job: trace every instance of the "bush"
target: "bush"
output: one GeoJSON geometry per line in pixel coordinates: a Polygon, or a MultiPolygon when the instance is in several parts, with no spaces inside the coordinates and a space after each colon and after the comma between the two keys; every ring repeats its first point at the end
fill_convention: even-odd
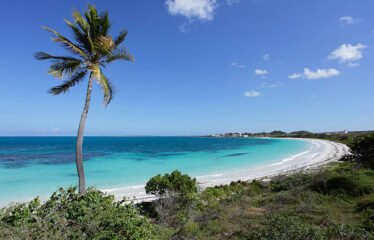
{"type": "Polygon", "coordinates": [[[108,195],[98,190],[91,188],[87,190],[86,194],[81,195],[76,191],[77,187],[71,187],[65,190],[61,188],[58,192],[53,193],[50,198],[45,203],[41,204],[38,198],[31,201],[27,204],[16,204],[2,209],[0,216],[0,238],[3,239],[151,239],[152,227],[146,219],[140,216],[138,211],[133,204],[129,204],[123,205],[124,201],[114,202],[114,196],[108,195]]]}
{"type": "Polygon", "coordinates": [[[356,137],[349,146],[350,147],[350,151],[353,156],[356,160],[358,162],[364,166],[369,168],[374,169],[374,133],[369,133],[371,134],[368,134],[356,137]]]}
{"type": "Polygon", "coordinates": [[[159,174],[156,176],[151,178],[146,184],[145,189],[147,194],[151,194],[160,196],[164,196],[168,192],[172,192],[177,193],[183,195],[187,195],[198,192],[197,191],[196,179],[191,177],[186,174],[182,174],[180,171],[176,170],[170,174],[166,173],[163,177],[159,174]]]}
{"type": "Polygon", "coordinates": [[[373,234],[364,230],[364,229],[359,228],[342,224],[340,225],[334,226],[330,226],[327,230],[325,239],[330,239],[349,240],[353,240],[358,239],[356,240],[367,239],[373,239],[373,234]]]}
{"type": "Polygon", "coordinates": [[[327,187],[326,190],[331,193],[332,192],[339,192],[352,195],[360,195],[359,192],[359,188],[360,188],[359,184],[356,184],[354,180],[349,176],[339,175],[335,176],[333,176],[328,179],[326,185],[327,183],[327,187]]]}
{"type": "Polygon", "coordinates": [[[285,193],[280,193],[275,196],[275,203],[279,204],[280,205],[288,205],[295,204],[299,202],[299,199],[296,197],[292,195],[287,193],[288,192],[283,192],[285,193]]]}
{"type": "Polygon", "coordinates": [[[183,174],[179,171],[175,170],[170,174],[165,174],[164,176],[158,175],[150,179],[145,186],[146,193],[156,195],[160,197],[158,200],[153,203],[154,209],[157,214],[157,219],[160,224],[168,226],[177,227],[187,222],[191,218],[193,210],[194,210],[197,204],[196,199],[197,187],[195,178],[192,178],[186,174],[183,174]]]}
{"type": "Polygon", "coordinates": [[[348,169],[337,168],[335,172],[323,171],[316,173],[312,176],[310,181],[308,187],[314,191],[325,194],[343,194],[351,196],[359,196],[372,193],[374,190],[374,180],[371,175],[372,171],[368,169],[366,170],[354,170],[347,168],[348,169]]]}
{"type": "Polygon", "coordinates": [[[303,221],[297,217],[285,216],[278,214],[270,214],[262,218],[261,223],[262,227],[250,233],[248,237],[250,239],[273,240],[290,240],[288,239],[297,240],[301,240],[310,239],[308,240],[317,239],[324,239],[323,234],[321,228],[314,225],[308,224],[303,221]]]}
{"type": "Polygon", "coordinates": [[[279,175],[272,178],[270,187],[272,192],[278,192],[292,189],[292,188],[305,185],[308,181],[309,181],[310,177],[308,174],[302,173],[295,173],[297,174],[289,175],[290,176],[284,175],[279,175]]]}
{"type": "Polygon", "coordinates": [[[360,213],[361,214],[363,218],[362,220],[362,224],[365,229],[374,233],[374,194],[372,194],[366,196],[359,201],[356,206],[356,211],[360,213]]]}

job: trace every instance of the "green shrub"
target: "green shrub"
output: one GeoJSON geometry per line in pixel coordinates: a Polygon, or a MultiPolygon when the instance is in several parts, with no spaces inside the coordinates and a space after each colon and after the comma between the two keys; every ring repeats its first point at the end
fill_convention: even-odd
{"type": "Polygon", "coordinates": [[[303,240],[307,239],[311,240],[318,239],[323,239],[323,233],[320,227],[313,225],[307,223],[296,217],[285,216],[278,214],[270,214],[262,218],[261,222],[261,227],[249,233],[248,239],[274,240],[303,240]]]}
{"type": "Polygon", "coordinates": [[[176,170],[170,174],[166,173],[163,177],[159,174],[156,176],[151,178],[146,184],[145,189],[147,194],[151,194],[160,196],[164,196],[168,192],[174,192],[178,194],[185,194],[187,195],[192,193],[196,193],[197,191],[196,179],[191,177],[186,174],[182,174],[180,171],[176,170]]]}
{"type": "Polygon", "coordinates": [[[336,169],[327,171],[328,170],[323,170],[313,174],[312,175],[308,184],[308,188],[314,191],[325,194],[342,194],[352,196],[359,196],[372,193],[374,190],[374,184],[373,171],[369,169],[354,169],[352,165],[345,165],[336,169]]]}
{"type": "Polygon", "coordinates": [[[159,174],[156,176],[151,178],[146,184],[145,189],[147,194],[157,195],[160,198],[152,204],[156,217],[157,222],[162,225],[174,227],[178,227],[184,224],[189,220],[192,213],[198,204],[196,199],[197,189],[196,179],[191,177],[186,174],[183,174],[179,171],[175,170],[170,174],[166,173],[163,177],[159,174]]]}
{"type": "Polygon", "coordinates": [[[220,187],[209,187],[205,189],[204,194],[205,195],[209,196],[210,198],[210,196],[216,198],[218,198],[224,195],[225,194],[224,190],[220,187]]]}
{"type": "Polygon", "coordinates": [[[257,180],[253,180],[250,184],[251,185],[249,185],[253,192],[257,193],[261,193],[270,186],[269,185],[269,184],[265,182],[257,180]]]}
{"type": "Polygon", "coordinates": [[[349,176],[342,175],[338,175],[336,176],[332,176],[326,181],[327,186],[326,190],[330,193],[335,192],[353,195],[360,195],[360,186],[349,176]]]}
{"type": "Polygon", "coordinates": [[[374,133],[370,133],[365,135],[359,136],[354,139],[350,145],[349,143],[350,151],[351,153],[356,160],[358,162],[364,166],[364,167],[368,167],[372,169],[374,169],[374,133]]]}
{"type": "Polygon", "coordinates": [[[274,192],[278,192],[291,189],[298,186],[302,186],[306,184],[309,180],[310,178],[308,174],[302,173],[295,173],[297,174],[289,175],[290,176],[284,175],[279,175],[272,178],[270,183],[271,191],[274,192]]]}
{"type": "Polygon", "coordinates": [[[189,222],[187,222],[184,226],[182,230],[183,231],[183,235],[187,237],[189,239],[190,239],[194,236],[198,234],[199,230],[199,224],[195,222],[191,221],[189,222]]]}
{"type": "Polygon", "coordinates": [[[3,239],[151,239],[152,228],[147,219],[140,216],[138,211],[133,204],[129,204],[123,205],[123,201],[118,202],[114,201],[114,196],[108,195],[98,190],[92,188],[88,189],[85,195],[80,195],[75,188],[61,189],[57,192],[53,193],[49,200],[42,204],[37,198],[31,201],[27,204],[18,204],[12,205],[7,208],[2,209],[0,216],[0,238],[3,239]]]}
{"type": "Polygon", "coordinates": [[[280,205],[288,205],[295,204],[299,202],[298,198],[292,195],[287,193],[288,192],[283,192],[285,193],[280,193],[275,196],[275,202],[280,205]]]}
{"type": "Polygon", "coordinates": [[[325,239],[333,239],[346,240],[350,240],[373,239],[374,235],[371,233],[361,228],[359,228],[352,226],[341,224],[342,225],[332,226],[328,227],[328,228],[325,234],[325,239]]]}
{"type": "Polygon", "coordinates": [[[369,195],[360,200],[357,204],[357,211],[372,210],[374,210],[374,195],[372,194],[370,195],[369,195]]]}
{"type": "Polygon", "coordinates": [[[365,229],[369,231],[374,232],[374,194],[370,194],[372,195],[368,195],[361,199],[356,205],[356,211],[361,214],[362,218],[362,224],[365,229]]]}

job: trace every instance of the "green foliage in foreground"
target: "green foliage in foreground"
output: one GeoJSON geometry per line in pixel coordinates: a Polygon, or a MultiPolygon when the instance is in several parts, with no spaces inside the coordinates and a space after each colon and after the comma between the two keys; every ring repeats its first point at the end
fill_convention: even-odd
{"type": "MultiPolygon", "coordinates": [[[[53,193],[49,200],[42,204],[36,198],[27,204],[17,204],[1,210],[0,217],[0,239],[198,239],[285,239],[350,239],[374,239],[374,171],[366,168],[358,168],[353,162],[342,162],[311,173],[298,173],[273,177],[269,182],[257,181],[247,182],[243,181],[233,182],[229,185],[210,187],[199,193],[193,191],[163,195],[158,201],[141,204],[142,216],[133,204],[125,205],[123,201],[116,202],[113,197],[91,188],[85,195],[79,195],[73,187],[53,193]]],[[[186,175],[185,179],[193,180],[186,175]]]]}
{"type": "Polygon", "coordinates": [[[155,195],[162,196],[170,192],[174,192],[181,195],[185,195],[195,193],[197,192],[196,179],[191,177],[186,174],[182,174],[180,171],[176,170],[170,174],[166,173],[163,177],[159,174],[156,176],[151,178],[146,184],[145,189],[147,194],[151,194],[155,195]]]}
{"type": "MultiPolygon", "coordinates": [[[[152,218],[158,233],[157,239],[272,239],[297,239],[301,240],[308,239],[374,239],[374,170],[361,168],[357,170],[356,165],[348,162],[333,165],[329,168],[307,173],[297,173],[286,176],[279,176],[272,178],[270,182],[255,181],[249,182],[238,181],[227,185],[208,188],[190,200],[195,202],[174,212],[168,212],[170,219],[183,212],[186,221],[177,223],[159,222],[157,214],[152,218]]],[[[157,212],[167,211],[167,209],[157,208],[157,212]]],[[[158,206],[156,201],[153,205],[158,206]]]]}
{"type": "Polygon", "coordinates": [[[53,193],[49,200],[41,204],[38,198],[31,201],[27,204],[16,204],[1,210],[0,217],[0,239],[135,239],[151,239],[152,227],[148,220],[140,215],[138,211],[133,204],[123,205],[123,201],[115,202],[113,196],[104,194],[103,192],[91,188],[83,195],[78,194],[75,188],[69,188],[65,190],[61,189],[57,192],[53,193]]]}

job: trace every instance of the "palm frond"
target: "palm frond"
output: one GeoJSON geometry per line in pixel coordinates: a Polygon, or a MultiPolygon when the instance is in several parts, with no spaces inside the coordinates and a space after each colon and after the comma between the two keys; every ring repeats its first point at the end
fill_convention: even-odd
{"type": "Polygon", "coordinates": [[[108,63],[112,62],[116,60],[121,60],[134,62],[134,58],[126,49],[122,48],[123,49],[118,49],[112,54],[107,57],[104,61],[104,63],[108,63]]]}
{"type": "Polygon", "coordinates": [[[98,37],[100,32],[99,28],[97,11],[96,7],[93,5],[89,4],[88,7],[88,12],[87,10],[84,14],[87,22],[89,26],[89,34],[93,42],[95,42],[96,38],[98,37]]]}
{"type": "Polygon", "coordinates": [[[84,34],[86,38],[85,41],[87,41],[87,48],[91,54],[94,52],[94,47],[92,39],[90,35],[90,29],[91,29],[90,25],[79,12],[75,9],[74,9],[73,13],[73,17],[75,21],[75,23],[77,23],[80,29],[84,34]]]}
{"type": "Polygon", "coordinates": [[[100,13],[98,21],[99,21],[100,33],[101,36],[106,36],[108,35],[112,24],[111,23],[108,16],[108,12],[106,11],[104,11],[100,13]]]}
{"type": "Polygon", "coordinates": [[[115,48],[114,42],[112,41],[111,36],[107,37],[101,36],[95,41],[95,49],[96,53],[103,57],[110,55],[112,55],[113,52],[115,48]]]}
{"type": "Polygon", "coordinates": [[[99,84],[101,85],[103,93],[103,100],[104,106],[107,106],[111,101],[113,97],[114,93],[114,89],[109,79],[108,79],[101,71],[100,76],[101,74],[99,84]]]}
{"type": "Polygon", "coordinates": [[[70,79],[66,81],[65,80],[63,84],[53,87],[47,92],[54,95],[58,95],[62,93],[65,93],[70,90],[69,89],[77,84],[82,81],[87,73],[87,71],[81,71],[77,72],[73,75],[72,75],[70,79]]]}
{"type": "Polygon", "coordinates": [[[87,29],[89,29],[89,26],[87,22],[79,12],[75,9],[73,9],[73,16],[75,23],[77,23],[82,31],[85,32],[86,32],[87,29]]]}
{"type": "Polygon", "coordinates": [[[65,19],[66,24],[70,27],[73,32],[73,34],[75,39],[78,43],[80,48],[86,53],[91,54],[93,51],[93,49],[89,41],[88,37],[88,33],[87,29],[81,28],[79,25],[77,26],[68,20],[65,19]]]}
{"type": "Polygon", "coordinates": [[[49,60],[49,59],[58,61],[63,60],[72,60],[81,61],[78,59],[73,57],[67,56],[55,56],[48,54],[44,52],[36,52],[34,55],[34,57],[38,60],[49,60]]]}
{"type": "Polygon", "coordinates": [[[63,61],[58,61],[49,66],[48,73],[51,74],[57,78],[62,79],[66,77],[70,77],[78,70],[82,68],[81,63],[82,65],[82,61],[80,60],[61,60],[63,61]]]}
{"type": "Polygon", "coordinates": [[[56,31],[54,30],[43,26],[44,29],[53,33],[56,37],[51,39],[53,40],[53,41],[62,43],[63,46],[68,50],[72,52],[81,56],[82,57],[87,58],[88,56],[80,47],[73,43],[65,37],[56,31]]]}
{"type": "Polygon", "coordinates": [[[121,30],[119,34],[115,40],[114,39],[114,43],[116,47],[124,41],[128,33],[127,30],[121,30]]]}

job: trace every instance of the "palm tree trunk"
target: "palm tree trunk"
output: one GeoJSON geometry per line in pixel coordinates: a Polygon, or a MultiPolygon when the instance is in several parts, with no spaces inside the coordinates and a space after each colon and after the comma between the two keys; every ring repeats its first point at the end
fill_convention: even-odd
{"type": "Polygon", "coordinates": [[[89,79],[87,90],[85,103],[83,111],[81,115],[77,136],[76,149],[76,164],[78,173],[79,181],[79,193],[83,195],[86,191],[85,177],[83,165],[82,151],[83,139],[84,129],[87,116],[89,108],[91,95],[92,86],[92,82],[93,78],[91,72],[89,79]]]}

